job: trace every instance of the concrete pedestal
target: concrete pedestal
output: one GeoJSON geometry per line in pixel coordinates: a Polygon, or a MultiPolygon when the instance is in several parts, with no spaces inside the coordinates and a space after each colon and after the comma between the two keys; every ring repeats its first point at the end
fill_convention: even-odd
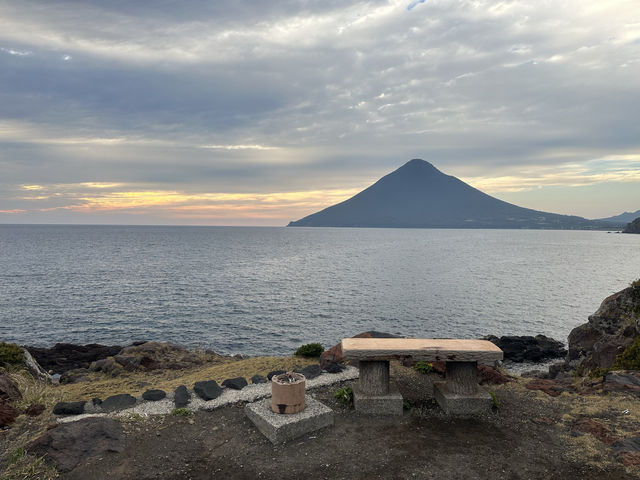
{"type": "Polygon", "coordinates": [[[280,444],[325,427],[333,425],[334,421],[334,415],[331,409],[307,394],[304,399],[306,407],[301,412],[293,414],[282,414],[274,413],[271,408],[271,399],[268,398],[246,405],[244,410],[246,415],[256,426],[260,432],[264,435],[274,444],[280,444]]]}
{"type": "Polygon", "coordinates": [[[493,405],[493,400],[489,393],[481,388],[477,388],[475,392],[461,394],[452,392],[446,382],[438,382],[434,384],[434,395],[436,400],[439,405],[446,413],[456,415],[470,415],[489,412],[493,405]]]}
{"type": "Polygon", "coordinates": [[[387,394],[380,394],[374,395],[363,392],[359,384],[353,387],[354,392],[354,407],[358,413],[377,415],[403,415],[403,398],[396,386],[394,382],[388,382],[387,394]]]}

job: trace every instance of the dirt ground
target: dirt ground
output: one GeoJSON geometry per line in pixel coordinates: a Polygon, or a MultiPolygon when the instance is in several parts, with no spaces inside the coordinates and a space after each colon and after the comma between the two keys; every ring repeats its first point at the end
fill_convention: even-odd
{"type": "MultiPolygon", "coordinates": [[[[125,452],[93,459],[60,478],[73,479],[201,479],[222,478],[245,479],[470,479],[554,479],[561,478],[611,480],[638,478],[636,471],[626,469],[611,456],[607,447],[598,441],[574,442],[563,419],[572,414],[572,399],[547,399],[544,394],[509,385],[493,388],[501,402],[498,409],[481,417],[463,419],[446,416],[433,402],[417,401],[402,417],[380,417],[362,416],[332,397],[339,384],[310,392],[335,411],[335,425],[305,436],[284,445],[273,446],[244,415],[242,404],[210,412],[196,412],[192,417],[166,416],[133,418],[123,422],[127,445],[125,452]]],[[[404,382],[403,396],[415,399],[415,392],[425,386],[412,382],[404,382]]]]}

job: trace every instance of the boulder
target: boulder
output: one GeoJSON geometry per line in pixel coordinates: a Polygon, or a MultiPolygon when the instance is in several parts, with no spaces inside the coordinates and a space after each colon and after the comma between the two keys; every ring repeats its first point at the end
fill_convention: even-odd
{"type": "Polygon", "coordinates": [[[251,377],[251,383],[254,384],[260,384],[267,383],[268,381],[268,379],[261,375],[257,374],[251,377]]]}
{"type": "Polygon", "coordinates": [[[13,380],[4,370],[0,370],[0,401],[13,402],[22,399],[22,395],[18,388],[17,384],[13,380]]]}
{"type": "Polygon", "coordinates": [[[136,398],[128,394],[118,394],[106,398],[100,405],[101,409],[106,412],[108,412],[130,408],[136,404],[136,398]]]}
{"type": "Polygon", "coordinates": [[[18,410],[10,404],[0,400],[0,428],[7,427],[13,423],[20,414],[18,410]]]}
{"type": "Polygon", "coordinates": [[[222,386],[236,390],[242,390],[248,384],[245,378],[241,377],[234,377],[236,378],[227,379],[222,382],[222,386]]]}
{"type": "Polygon", "coordinates": [[[637,394],[640,394],[640,371],[613,371],[604,375],[603,390],[605,392],[629,392],[637,394]]]}
{"type": "Polygon", "coordinates": [[[166,392],[162,390],[158,389],[151,389],[146,391],[142,394],[142,398],[145,400],[150,401],[158,401],[164,399],[166,396],[166,392]]]}
{"type": "Polygon", "coordinates": [[[621,353],[640,333],[640,282],[636,281],[629,287],[606,298],[595,313],[588,318],[588,322],[573,329],[570,333],[568,339],[568,354],[566,360],[568,364],[577,365],[577,374],[584,374],[596,368],[609,368],[615,363],[617,354],[621,353]]]}
{"type": "Polygon", "coordinates": [[[507,336],[497,337],[490,334],[482,339],[490,341],[503,350],[504,354],[504,359],[516,362],[539,362],[551,358],[558,358],[563,357],[568,353],[563,343],[552,338],[543,335],[529,336],[507,336]]]}
{"type": "Polygon", "coordinates": [[[51,348],[32,347],[28,346],[26,348],[42,368],[47,371],[52,370],[56,373],[61,374],[69,370],[80,368],[88,368],[92,362],[111,356],[115,355],[123,348],[119,346],[108,346],[97,344],[78,345],[65,343],[59,343],[51,348]]]}
{"type": "Polygon", "coordinates": [[[186,406],[189,402],[191,397],[190,393],[184,385],[180,385],[175,389],[174,394],[174,401],[176,408],[182,408],[186,406]]]}
{"type": "Polygon", "coordinates": [[[215,399],[222,393],[222,389],[215,380],[211,380],[205,381],[196,382],[194,386],[194,390],[197,395],[201,398],[206,401],[215,399]]]}
{"type": "Polygon", "coordinates": [[[78,401],[74,402],[60,402],[55,405],[53,409],[53,413],[57,415],[79,415],[84,413],[85,409],[85,401],[78,401]]]}
{"type": "Polygon", "coordinates": [[[125,448],[125,439],[120,425],[117,421],[107,418],[87,418],[78,421],[62,424],[48,431],[26,446],[27,452],[38,457],[43,457],[46,462],[54,465],[60,472],[65,473],[71,471],[78,465],[93,457],[100,457],[115,453],[123,452],[125,448]]]}

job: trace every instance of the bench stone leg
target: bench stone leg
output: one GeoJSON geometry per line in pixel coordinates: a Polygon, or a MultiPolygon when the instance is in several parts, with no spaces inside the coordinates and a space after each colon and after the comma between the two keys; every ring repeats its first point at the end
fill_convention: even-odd
{"type": "Polygon", "coordinates": [[[483,389],[478,386],[477,371],[477,362],[446,362],[446,382],[439,382],[434,385],[435,399],[443,410],[447,413],[457,415],[470,415],[489,411],[493,405],[493,401],[490,395],[483,389]]]}
{"type": "Polygon", "coordinates": [[[402,415],[403,411],[403,402],[402,397],[394,384],[390,382],[389,373],[389,361],[360,361],[359,370],[359,381],[354,390],[354,406],[359,413],[382,415],[402,415]]]}

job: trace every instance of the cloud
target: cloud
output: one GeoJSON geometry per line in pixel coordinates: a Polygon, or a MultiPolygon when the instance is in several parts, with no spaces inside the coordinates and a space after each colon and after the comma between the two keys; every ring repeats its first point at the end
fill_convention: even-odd
{"type": "MultiPolygon", "coordinates": [[[[411,158],[424,157],[444,171],[474,181],[491,191],[520,192],[545,185],[566,186],[597,182],[636,182],[632,165],[625,169],[614,160],[640,152],[640,132],[636,118],[640,105],[640,26],[628,16],[636,4],[631,0],[614,3],[572,0],[549,8],[537,3],[473,1],[311,1],[162,2],[150,10],[140,2],[56,2],[55,9],[47,1],[0,2],[0,105],[0,199],[8,199],[19,185],[100,183],[144,186],[150,192],[219,193],[319,191],[362,188],[411,158]]],[[[23,208],[14,198],[3,209],[23,208]]]]}

